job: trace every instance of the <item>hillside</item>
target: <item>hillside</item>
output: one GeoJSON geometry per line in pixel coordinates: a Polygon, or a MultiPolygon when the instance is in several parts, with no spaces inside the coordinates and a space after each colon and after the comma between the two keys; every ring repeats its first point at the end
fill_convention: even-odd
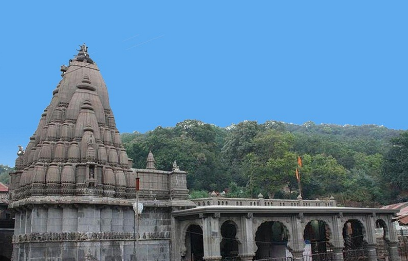
{"type": "Polygon", "coordinates": [[[318,198],[334,196],[342,205],[373,206],[395,200],[396,195],[391,193],[383,175],[384,161],[392,147],[391,142],[402,133],[402,131],[389,129],[382,126],[370,125],[359,126],[324,124],[319,125],[309,122],[302,125],[289,124],[270,120],[261,125],[254,121],[247,121],[224,128],[194,120],[186,120],[173,127],[166,128],[158,127],[154,130],[146,133],[123,133],[122,139],[129,155],[134,161],[134,167],[144,168],[149,150],[154,153],[157,169],[170,170],[174,159],[182,169],[188,171],[188,185],[194,195],[200,191],[228,191],[228,196],[255,196],[261,193],[268,197],[295,198],[298,194],[298,187],[295,175],[298,155],[303,159],[303,166],[300,170],[303,198],[318,198]]]}

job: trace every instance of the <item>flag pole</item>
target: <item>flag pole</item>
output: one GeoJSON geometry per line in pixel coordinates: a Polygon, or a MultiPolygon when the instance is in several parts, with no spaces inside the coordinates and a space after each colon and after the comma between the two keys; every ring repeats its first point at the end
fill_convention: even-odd
{"type": "Polygon", "coordinates": [[[300,179],[301,181],[300,174],[301,176],[300,170],[302,167],[302,160],[300,156],[299,155],[297,160],[298,166],[298,168],[296,168],[296,176],[298,184],[299,194],[298,199],[302,199],[302,190],[301,183],[300,179]]]}

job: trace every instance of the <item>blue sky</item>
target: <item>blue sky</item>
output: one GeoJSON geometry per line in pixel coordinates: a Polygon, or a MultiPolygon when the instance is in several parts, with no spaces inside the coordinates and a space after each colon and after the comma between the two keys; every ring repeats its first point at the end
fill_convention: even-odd
{"type": "Polygon", "coordinates": [[[172,126],[186,119],[196,119],[223,127],[246,120],[255,120],[261,123],[272,120],[301,124],[305,122],[363,125],[375,124],[397,129],[408,129],[407,109],[408,35],[408,1],[268,1],[121,1],[104,3],[89,1],[1,1],[0,6],[1,39],[0,44],[1,127],[0,132],[0,164],[14,165],[18,145],[26,146],[38,123],[42,112],[49,104],[53,91],[61,78],[59,68],[75,55],[79,45],[86,42],[91,57],[98,65],[108,87],[110,102],[120,132],[146,132],[158,126],[172,126]]]}

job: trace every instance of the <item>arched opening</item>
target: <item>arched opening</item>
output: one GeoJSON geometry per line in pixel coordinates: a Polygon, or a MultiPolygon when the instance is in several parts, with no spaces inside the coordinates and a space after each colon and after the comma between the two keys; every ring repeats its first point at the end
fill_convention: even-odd
{"type": "Polygon", "coordinates": [[[190,225],[187,230],[186,233],[185,241],[186,251],[186,255],[184,260],[189,261],[194,261],[203,260],[204,253],[203,242],[203,232],[202,228],[198,225],[190,225]]]}
{"type": "Polygon", "coordinates": [[[347,221],[344,225],[343,229],[344,249],[344,260],[349,261],[368,258],[364,249],[365,242],[364,241],[364,230],[363,226],[359,220],[352,219],[347,221]]]}
{"type": "Polygon", "coordinates": [[[328,226],[324,221],[320,220],[311,220],[306,226],[304,232],[305,247],[305,251],[308,255],[311,254],[313,258],[319,256],[324,255],[330,250],[330,246],[329,241],[331,234],[330,230],[328,226]]]}
{"type": "Polygon", "coordinates": [[[364,241],[363,226],[360,221],[359,221],[355,219],[351,219],[353,220],[348,220],[345,224],[343,228],[343,235],[345,250],[351,250],[360,249],[364,247],[364,241]]]}
{"type": "Polygon", "coordinates": [[[270,221],[261,224],[258,228],[256,234],[255,238],[256,244],[258,248],[255,254],[255,259],[261,259],[282,257],[286,257],[286,250],[288,239],[289,234],[288,229],[280,222],[274,221],[270,221]]]}
{"type": "Polygon", "coordinates": [[[238,242],[236,238],[237,230],[236,224],[231,221],[227,221],[222,224],[221,229],[222,240],[220,244],[220,249],[222,258],[225,259],[232,259],[238,256],[239,251],[238,250],[238,242]]]}
{"type": "Polygon", "coordinates": [[[380,219],[379,219],[377,220],[376,221],[376,227],[375,231],[376,239],[376,247],[378,259],[383,260],[388,260],[389,258],[388,245],[387,241],[388,239],[388,229],[386,224],[384,220],[380,219]]]}

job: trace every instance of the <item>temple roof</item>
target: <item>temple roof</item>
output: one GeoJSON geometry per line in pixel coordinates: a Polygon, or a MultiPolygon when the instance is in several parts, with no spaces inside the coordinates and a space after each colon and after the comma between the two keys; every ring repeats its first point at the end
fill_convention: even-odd
{"type": "Polygon", "coordinates": [[[69,61],[69,66],[61,66],[62,78],[53,92],[51,101],[42,114],[37,128],[25,150],[19,149],[16,164],[17,173],[21,173],[14,182],[16,200],[39,194],[80,194],[95,193],[100,196],[119,197],[125,197],[126,191],[132,195],[133,183],[129,160],[121,141],[109,103],[107,88],[97,65],[89,56],[87,46],[83,43],[75,57],[69,61]]]}

